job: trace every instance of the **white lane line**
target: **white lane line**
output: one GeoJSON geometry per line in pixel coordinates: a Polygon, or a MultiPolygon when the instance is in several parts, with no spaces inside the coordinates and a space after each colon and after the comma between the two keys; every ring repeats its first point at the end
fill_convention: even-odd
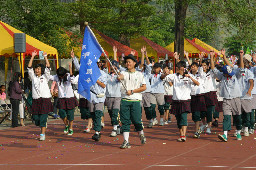
{"type": "Polygon", "coordinates": [[[165,162],[175,158],[186,154],[193,151],[204,147],[212,143],[213,142],[210,142],[200,147],[195,148],[188,151],[180,154],[172,157],[164,160],[158,163],[148,166],[142,170],[144,170],[150,168],[156,165],[158,165],[165,162]]]}
{"type": "Polygon", "coordinates": [[[236,168],[237,167],[243,163],[256,156],[256,154],[253,155],[244,160],[229,168],[230,169],[236,168]]]}
{"type": "Polygon", "coordinates": [[[256,169],[256,167],[240,167],[238,168],[249,169],[256,169]]]}
{"type": "Polygon", "coordinates": [[[122,166],[125,164],[0,164],[0,166],[122,166]]]}
{"type": "Polygon", "coordinates": [[[199,167],[214,168],[226,168],[230,166],[204,166],[190,165],[154,165],[151,167],[199,167]]]}

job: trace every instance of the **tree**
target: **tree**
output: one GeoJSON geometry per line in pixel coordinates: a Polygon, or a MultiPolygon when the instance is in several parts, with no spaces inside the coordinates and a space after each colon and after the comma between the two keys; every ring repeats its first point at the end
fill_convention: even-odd
{"type": "Polygon", "coordinates": [[[5,0],[2,6],[1,5],[1,10],[5,15],[1,17],[1,21],[2,20],[13,26],[18,29],[19,29],[27,34],[32,36],[39,40],[56,48],[61,56],[68,55],[71,48],[68,44],[70,43],[70,38],[66,34],[65,28],[68,28],[68,25],[70,25],[71,17],[69,12],[69,8],[66,3],[61,3],[55,0],[43,0],[45,1],[37,0],[5,0]]]}

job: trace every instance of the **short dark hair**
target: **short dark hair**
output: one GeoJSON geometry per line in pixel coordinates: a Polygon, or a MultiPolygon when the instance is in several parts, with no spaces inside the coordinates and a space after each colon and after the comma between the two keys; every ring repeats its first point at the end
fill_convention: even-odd
{"type": "Polygon", "coordinates": [[[193,62],[191,65],[191,66],[195,65],[193,66],[199,67],[199,64],[197,62],[193,62]]]}
{"type": "Polygon", "coordinates": [[[5,87],[5,85],[1,85],[0,88],[5,87]]]}
{"type": "Polygon", "coordinates": [[[35,68],[41,67],[41,75],[43,75],[45,70],[45,66],[42,64],[36,64],[34,68],[35,68]]]}
{"type": "Polygon", "coordinates": [[[165,68],[171,69],[172,68],[168,65],[170,64],[164,64],[163,66],[163,70],[165,68]]]}
{"type": "Polygon", "coordinates": [[[182,67],[186,68],[186,62],[184,61],[179,61],[176,66],[177,68],[181,68],[182,67]]]}

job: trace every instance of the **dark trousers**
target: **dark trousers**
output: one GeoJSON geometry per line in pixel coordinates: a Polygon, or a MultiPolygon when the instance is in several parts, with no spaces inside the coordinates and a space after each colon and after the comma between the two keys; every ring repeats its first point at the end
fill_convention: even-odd
{"type": "Polygon", "coordinates": [[[18,121],[19,107],[20,100],[14,99],[10,99],[10,101],[12,105],[12,127],[17,127],[18,125],[18,121]]]}

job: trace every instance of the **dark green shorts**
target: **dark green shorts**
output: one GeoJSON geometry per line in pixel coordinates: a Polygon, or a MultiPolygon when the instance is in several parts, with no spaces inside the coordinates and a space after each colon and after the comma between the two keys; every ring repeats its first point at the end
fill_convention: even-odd
{"type": "Polygon", "coordinates": [[[181,114],[176,114],[175,117],[176,115],[177,125],[179,129],[181,129],[183,125],[184,126],[188,126],[187,119],[187,114],[189,113],[185,112],[181,114]]]}
{"type": "Polygon", "coordinates": [[[170,110],[170,103],[166,102],[164,105],[164,110],[170,110]]]}
{"type": "Polygon", "coordinates": [[[81,119],[87,119],[92,118],[91,114],[89,110],[89,108],[81,107],[80,106],[81,119]]]}
{"type": "Polygon", "coordinates": [[[58,113],[61,119],[64,119],[66,116],[69,121],[73,121],[74,119],[74,113],[75,109],[65,110],[63,109],[59,109],[59,113],[58,113]]]}
{"type": "Polygon", "coordinates": [[[35,125],[41,127],[46,127],[47,126],[48,114],[40,114],[38,115],[32,115],[32,119],[35,121],[35,125]]]}

